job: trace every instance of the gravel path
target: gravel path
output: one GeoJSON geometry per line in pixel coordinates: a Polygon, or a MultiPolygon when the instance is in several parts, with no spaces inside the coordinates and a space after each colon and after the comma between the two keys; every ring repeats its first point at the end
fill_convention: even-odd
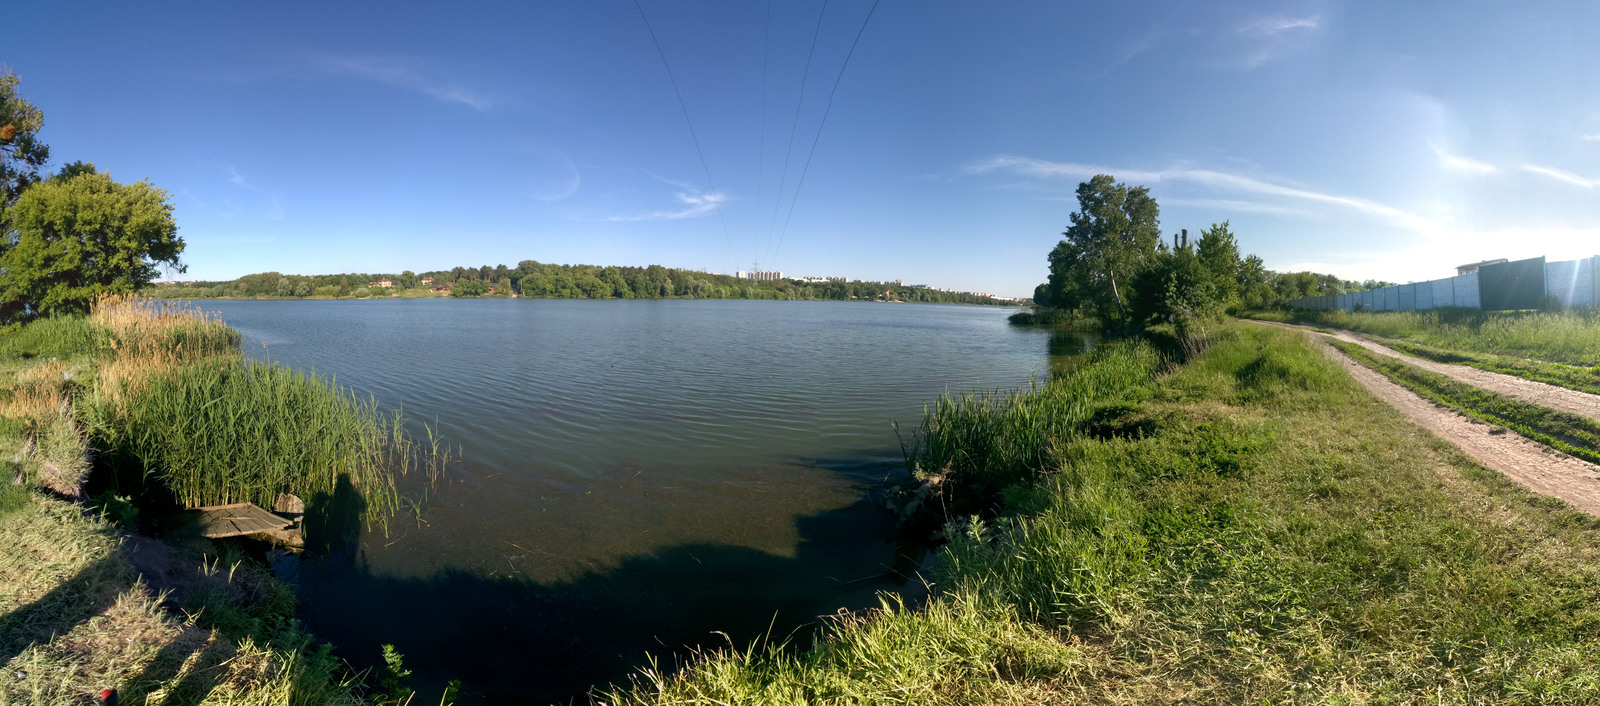
{"type": "MultiPolygon", "coordinates": [[[[1536,493],[1559,498],[1590,514],[1600,516],[1600,467],[1554,451],[1514,433],[1478,422],[1447,408],[1436,405],[1350,358],[1330,345],[1319,335],[1311,335],[1312,340],[1375,396],[1397,409],[1412,422],[1455,445],[1478,462],[1501,473],[1536,493]]],[[[1341,336],[1341,340],[1349,340],[1394,357],[1405,357],[1375,344],[1341,336]]],[[[1466,382],[1476,383],[1468,379],[1452,375],[1466,382]]]]}

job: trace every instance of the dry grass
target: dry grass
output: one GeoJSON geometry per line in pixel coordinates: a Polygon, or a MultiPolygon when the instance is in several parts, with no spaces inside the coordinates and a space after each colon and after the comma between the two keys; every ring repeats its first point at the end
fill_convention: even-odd
{"type": "Polygon", "coordinates": [[[138,577],[123,555],[125,539],[116,529],[71,504],[37,497],[27,509],[0,517],[0,588],[0,658],[4,658],[4,678],[0,680],[0,705],[94,704],[101,689],[117,687],[125,704],[318,704],[355,702],[348,688],[329,680],[332,663],[325,654],[307,651],[303,636],[275,646],[248,637],[231,638],[209,622],[204,610],[175,615],[162,607],[162,597],[138,577]]]}

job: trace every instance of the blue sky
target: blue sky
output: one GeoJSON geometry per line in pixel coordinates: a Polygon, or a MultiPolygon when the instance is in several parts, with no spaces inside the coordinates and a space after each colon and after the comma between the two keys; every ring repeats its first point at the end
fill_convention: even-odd
{"type": "Polygon", "coordinates": [[[191,278],[223,279],[265,270],[297,273],[414,271],[519,261],[673,266],[727,273],[755,262],[794,275],[834,275],[1026,296],[1046,275],[1045,256],[1067,224],[1076,184],[1101,171],[1153,189],[1167,233],[1229,220],[1243,250],[1261,255],[1272,269],[1329,271],[1350,279],[1422,280],[1452,274],[1454,264],[1493,257],[1571,259],[1600,251],[1600,2],[1284,3],[867,1],[810,2],[595,0],[555,3],[24,3],[10,5],[0,61],[22,77],[21,93],[44,111],[55,166],[86,159],[124,182],[147,178],[172,194],[191,278]]]}

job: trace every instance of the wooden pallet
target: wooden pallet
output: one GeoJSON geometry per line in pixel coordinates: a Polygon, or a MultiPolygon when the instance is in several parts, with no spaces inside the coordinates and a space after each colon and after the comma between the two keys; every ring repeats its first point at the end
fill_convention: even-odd
{"type": "Polygon", "coordinates": [[[225,505],[196,508],[199,515],[197,523],[203,536],[210,538],[220,538],[265,533],[274,533],[287,528],[294,524],[291,520],[277,515],[251,503],[237,503],[225,505]]]}

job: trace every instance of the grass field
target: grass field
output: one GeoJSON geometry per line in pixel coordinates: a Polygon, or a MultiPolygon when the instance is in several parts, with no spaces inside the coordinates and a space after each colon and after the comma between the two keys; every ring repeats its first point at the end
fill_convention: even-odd
{"type": "MultiPolygon", "coordinates": [[[[841,620],[812,646],[760,645],[708,654],[684,672],[645,674],[634,688],[607,695],[607,703],[1491,703],[1587,704],[1600,686],[1600,523],[1556,501],[1534,497],[1411,425],[1372,398],[1296,332],[1234,328],[1200,357],[1168,375],[1122,365],[1128,350],[1094,359],[1076,374],[1092,376],[1098,363],[1113,366],[1125,392],[1086,402],[1094,411],[1053,428],[1038,467],[1003,476],[1017,480],[1001,493],[1003,509],[993,521],[955,518],[931,603],[912,609],[887,601],[882,609],[841,620]]],[[[979,414],[976,433],[1015,433],[1025,414],[979,414]]],[[[1049,388],[989,406],[1028,406],[1049,388]]],[[[995,454],[1004,470],[1026,454],[995,454]]]]}

